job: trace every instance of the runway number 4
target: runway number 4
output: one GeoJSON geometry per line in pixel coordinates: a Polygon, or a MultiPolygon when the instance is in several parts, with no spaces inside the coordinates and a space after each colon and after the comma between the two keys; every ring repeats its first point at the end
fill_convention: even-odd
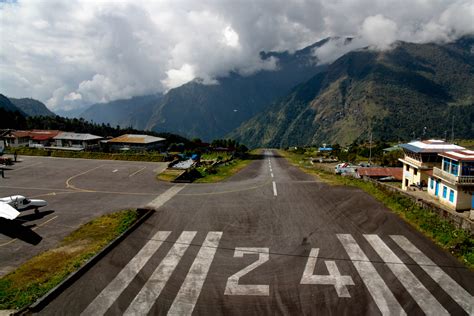
{"type": "Polygon", "coordinates": [[[254,295],[269,296],[269,285],[247,285],[239,284],[239,279],[258,267],[269,260],[269,248],[256,248],[238,247],[235,248],[234,257],[242,258],[246,254],[251,254],[253,255],[258,254],[258,260],[241,270],[236,273],[228,278],[224,295],[254,295]]]}
{"type": "Polygon", "coordinates": [[[331,261],[327,260],[325,262],[329,275],[314,275],[313,273],[316,265],[317,259],[319,252],[319,248],[312,248],[300,283],[303,284],[312,284],[333,285],[339,297],[351,297],[346,286],[355,284],[350,276],[345,276],[341,275],[336,265],[335,261],[331,261]]]}

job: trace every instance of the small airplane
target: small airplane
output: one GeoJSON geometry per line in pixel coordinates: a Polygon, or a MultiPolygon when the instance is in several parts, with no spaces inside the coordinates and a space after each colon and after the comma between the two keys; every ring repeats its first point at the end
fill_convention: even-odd
{"type": "Polygon", "coordinates": [[[36,214],[39,212],[39,208],[47,205],[47,202],[45,200],[35,199],[29,199],[21,195],[14,195],[8,197],[0,198],[0,217],[6,218],[11,220],[16,218],[20,213],[20,211],[24,211],[34,209],[36,214]]]}

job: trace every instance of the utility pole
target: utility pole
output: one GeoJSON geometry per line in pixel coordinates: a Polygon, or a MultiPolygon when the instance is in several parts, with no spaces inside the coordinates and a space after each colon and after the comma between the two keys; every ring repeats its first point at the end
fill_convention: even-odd
{"type": "Polygon", "coordinates": [[[454,115],[453,113],[452,119],[452,123],[451,136],[451,143],[454,143],[454,115]]]}
{"type": "Polygon", "coordinates": [[[369,167],[371,164],[371,157],[372,141],[372,130],[370,130],[370,134],[369,147],[369,167]]]}

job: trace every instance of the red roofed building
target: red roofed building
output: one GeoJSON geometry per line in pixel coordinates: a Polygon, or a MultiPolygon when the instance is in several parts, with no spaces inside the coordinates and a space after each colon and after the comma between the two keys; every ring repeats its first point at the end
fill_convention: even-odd
{"type": "Polygon", "coordinates": [[[29,131],[16,131],[12,132],[13,140],[10,146],[17,147],[21,146],[38,147],[42,147],[49,146],[54,140],[53,138],[61,132],[57,130],[31,130],[29,131]]]}

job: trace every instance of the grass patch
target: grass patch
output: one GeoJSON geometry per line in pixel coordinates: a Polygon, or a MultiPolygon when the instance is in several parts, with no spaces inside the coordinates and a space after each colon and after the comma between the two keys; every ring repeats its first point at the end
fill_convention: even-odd
{"type": "Polygon", "coordinates": [[[258,159],[262,159],[261,154],[261,150],[257,149],[251,151],[241,158],[236,158],[230,161],[220,165],[214,168],[201,167],[195,168],[202,176],[193,182],[200,183],[213,183],[222,181],[234,175],[247,166],[251,162],[258,159]]]}
{"type": "Polygon", "coordinates": [[[65,158],[99,159],[108,160],[142,161],[153,162],[162,162],[167,160],[166,156],[160,153],[156,152],[149,152],[139,153],[135,152],[127,153],[114,153],[96,152],[78,151],[80,152],[72,151],[50,150],[35,148],[24,147],[14,148],[16,149],[11,148],[6,151],[7,153],[12,154],[16,151],[18,155],[37,156],[45,156],[65,158]]]}
{"type": "Polygon", "coordinates": [[[232,158],[232,154],[228,152],[208,152],[210,153],[205,153],[201,155],[201,159],[204,160],[214,160],[223,161],[228,160],[232,158]]]}
{"type": "Polygon", "coordinates": [[[65,279],[70,273],[74,272],[109,243],[116,238],[134,223],[138,217],[137,210],[126,210],[102,216],[83,225],[64,239],[56,248],[49,250],[34,257],[23,264],[19,268],[0,279],[0,309],[18,309],[31,304],[65,279]]]}
{"type": "Polygon", "coordinates": [[[463,264],[472,269],[474,268],[474,236],[465,230],[456,228],[454,225],[432,212],[422,208],[415,203],[410,199],[402,195],[377,186],[373,183],[350,177],[339,176],[316,168],[307,161],[304,154],[298,154],[280,150],[280,154],[286,158],[294,165],[299,167],[304,171],[317,177],[328,184],[337,185],[346,185],[359,188],[370,194],[387,207],[442,248],[448,251],[460,260],[463,264]]]}
{"type": "Polygon", "coordinates": [[[241,170],[249,164],[253,160],[247,159],[235,159],[224,164],[214,168],[212,170],[202,167],[198,167],[197,170],[201,175],[202,177],[195,180],[195,182],[200,183],[211,183],[218,182],[222,181],[235,174],[241,170]]]}
{"type": "Polygon", "coordinates": [[[157,179],[162,181],[171,182],[177,178],[177,177],[183,173],[183,170],[173,169],[165,169],[164,171],[157,175],[157,179]]]}

